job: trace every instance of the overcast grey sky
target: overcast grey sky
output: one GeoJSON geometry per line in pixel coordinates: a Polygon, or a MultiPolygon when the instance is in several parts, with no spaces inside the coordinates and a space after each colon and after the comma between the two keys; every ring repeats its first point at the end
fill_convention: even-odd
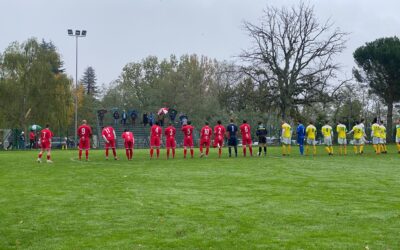
{"type": "MultiPolygon", "coordinates": [[[[245,20],[257,23],[262,14],[262,9],[269,5],[279,6],[296,4],[299,0],[108,0],[0,0],[0,52],[4,50],[13,40],[21,42],[31,37],[53,41],[62,55],[67,73],[75,77],[75,40],[67,35],[67,28],[86,29],[88,33],[87,37],[79,40],[79,76],[87,66],[93,66],[96,71],[99,84],[108,83],[117,78],[126,63],[139,60],[150,55],[155,55],[162,59],[172,54],[178,55],[196,53],[220,60],[234,60],[234,56],[240,53],[241,49],[248,47],[250,42],[242,28],[242,21],[245,20]]],[[[337,57],[337,61],[345,66],[343,73],[350,77],[353,64],[352,52],[367,41],[386,36],[400,36],[400,0],[309,0],[315,7],[315,13],[321,21],[331,18],[343,31],[351,32],[345,53],[337,57]]]]}

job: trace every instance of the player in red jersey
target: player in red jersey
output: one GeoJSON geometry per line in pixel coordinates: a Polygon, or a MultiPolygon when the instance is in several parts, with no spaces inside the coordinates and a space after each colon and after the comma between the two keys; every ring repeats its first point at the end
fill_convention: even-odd
{"type": "Polygon", "coordinates": [[[40,135],[40,145],[41,149],[39,153],[37,161],[40,163],[41,163],[41,159],[44,151],[46,151],[47,161],[47,163],[52,163],[51,158],[51,140],[53,136],[53,135],[52,131],[50,131],[48,123],[45,128],[46,129],[41,130],[40,135]]]}
{"type": "Polygon", "coordinates": [[[221,157],[223,144],[224,144],[224,138],[226,131],[225,127],[222,125],[220,119],[219,121],[218,119],[217,124],[214,128],[214,148],[217,147],[218,147],[218,153],[219,157],[221,157]]]}
{"type": "Polygon", "coordinates": [[[104,139],[105,143],[105,150],[106,160],[108,160],[109,150],[109,148],[111,148],[113,153],[114,159],[117,160],[118,160],[116,153],[116,135],[115,131],[112,126],[107,126],[102,129],[102,138],[104,139]]]}
{"type": "Polygon", "coordinates": [[[80,139],[79,142],[79,160],[81,160],[82,154],[82,150],[85,149],[86,162],[88,160],[90,145],[90,138],[92,135],[92,130],[90,126],[88,125],[86,120],[83,120],[82,123],[83,124],[79,127],[77,132],[80,139]]]}
{"type": "Polygon", "coordinates": [[[156,148],[157,156],[159,159],[161,141],[162,135],[162,129],[159,125],[158,121],[151,127],[150,146],[150,157],[153,158],[154,148],[156,148]]]}
{"type": "Polygon", "coordinates": [[[194,151],[193,146],[194,148],[193,137],[193,132],[194,128],[191,124],[191,121],[187,121],[187,125],[184,125],[181,129],[184,135],[184,158],[186,158],[187,152],[187,147],[191,148],[190,149],[191,158],[195,157],[194,156],[194,151]]]}
{"type": "Polygon", "coordinates": [[[205,122],[205,126],[203,126],[200,132],[200,153],[201,153],[200,157],[203,157],[204,155],[203,151],[203,147],[207,147],[206,148],[205,156],[208,157],[210,144],[211,140],[212,132],[212,128],[210,127],[208,122],[205,122]]]}
{"type": "Polygon", "coordinates": [[[128,159],[128,160],[132,160],[133,152],[134,140],[134,136],[132,132],[131,132],[127,129],[126,128],[122,134],[122,138],[124,139],[124,143],[126,151],[126,155],[128,159]]]}
{"type": "Polygon", "coordinates": [[[176,140],[175,142],[176,128],[171,124],[173,123],[169,123],[169,126],[165,129],[164,133],[166,137],[167,158],[168,159],[169,159],[170,151],[171,148],[172,150],[172,155],[173,159],[175,156],[176,140]]]}
{"type": "Polygon", "coordinates": [[[252,154],[252,143],[251,132],[251,128],[249,124],[248,125],[246,120],[243,120],[243,124],[240,126],[241,136],[242,134],[242,139],[243,153],[246,158],[246,144],[249,148],[250,156],[254,156],[252,154]]]}

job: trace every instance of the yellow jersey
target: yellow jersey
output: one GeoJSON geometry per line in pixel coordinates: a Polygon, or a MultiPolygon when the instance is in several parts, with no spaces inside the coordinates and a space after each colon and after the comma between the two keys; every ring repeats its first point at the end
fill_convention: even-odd
{"type": "Polygon", "coordinates": [[[308,125],[306,129],[306,137],[309,139],[315,139],[316,135],[316,127],[313,125],[308,125]]]}
{"type": "Polygon", "coordinates": [[[360,125],[355,125],[352,130],[354,134],[353,137],[354,139],[358,140],[364,137],[362,136],[364,135],[362,127],[358,126],[360,125]]]}
{"type": "Polygon", "coordinates": [[[321,129],[321,131],[324,137],[331,137],[333,135],[332,128],[330,125],[324,125],[321,129]]]}
{"type": "Polygon", "coordinates": [[[289,124],[285,123],[283,124],[282,125],[282,137],[287,138],[291,138],[291,126],[289,124]]]}
{"type": "Polygon", "coordinates": [[[346,126],[342,124],[338,124],[336,128],[336,130],[338,134],[338,138],[342,139],[346,139],[346,136],[347,130],[346,126]]]}
{"type": "Polygon", "coordinates": [[[399,124],[397,125],[396,126],[396,137],[400,138],[400,124],[399,124]]]}
{"type": "Polygon", "coordinates": [[[384,125],[380,125],[380,131],[381,137],[382,139],[386,139],[386,127],[384,125]]]}
{"type": "Polygon", "coordinates": [[[381,136],[381,129],[379,124],[375,123],[371,126],[371,131],[372,129],[371,133],[373,137],[377,137],[380,138],[381,136]]]}

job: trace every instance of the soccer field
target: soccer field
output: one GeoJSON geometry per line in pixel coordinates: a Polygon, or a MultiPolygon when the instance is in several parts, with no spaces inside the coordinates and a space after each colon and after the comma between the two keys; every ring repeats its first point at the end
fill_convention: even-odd
{"type": "Polygon", "coordinates": [[[222,159],[216,159],[216,151],[212,150],[209,158],[199,158],[197,149],[195,159],[182,159],[182,151],[178,151],[176,160],[165,160],[165,150],[161,151],[162,159],[149,160],[148,150],[135,150],[133,162],[127,161],[123,150],[118,151],[120,161],[104,160],[103,150],[91,151],[90,162],[77,162],[77,151],[53,151],[54,164],[36,163],[37,151],[16,152],[0,151],[0,249],[245,249],[366,249],[400,249],[400,157],[392,146],[388,155],[375,156],[369,145],[365,154],[361,156],[354,156],[350,150],[349,155],[328,157],[320,146],[318,157],[299,157],[296,147],[291,157],[280,157],[280,148],[270,148],[268,157],[228,158],[226,147],[222,159]]]}

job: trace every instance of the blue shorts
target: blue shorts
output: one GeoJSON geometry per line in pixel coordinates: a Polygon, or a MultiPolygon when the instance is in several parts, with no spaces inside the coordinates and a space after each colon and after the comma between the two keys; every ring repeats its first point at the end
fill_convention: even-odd
{"type": "Polygon", "coordinates": [[[228,146],[237,146],[237,138],[235,137],[230,137],[228,140],[228,146]]]}

